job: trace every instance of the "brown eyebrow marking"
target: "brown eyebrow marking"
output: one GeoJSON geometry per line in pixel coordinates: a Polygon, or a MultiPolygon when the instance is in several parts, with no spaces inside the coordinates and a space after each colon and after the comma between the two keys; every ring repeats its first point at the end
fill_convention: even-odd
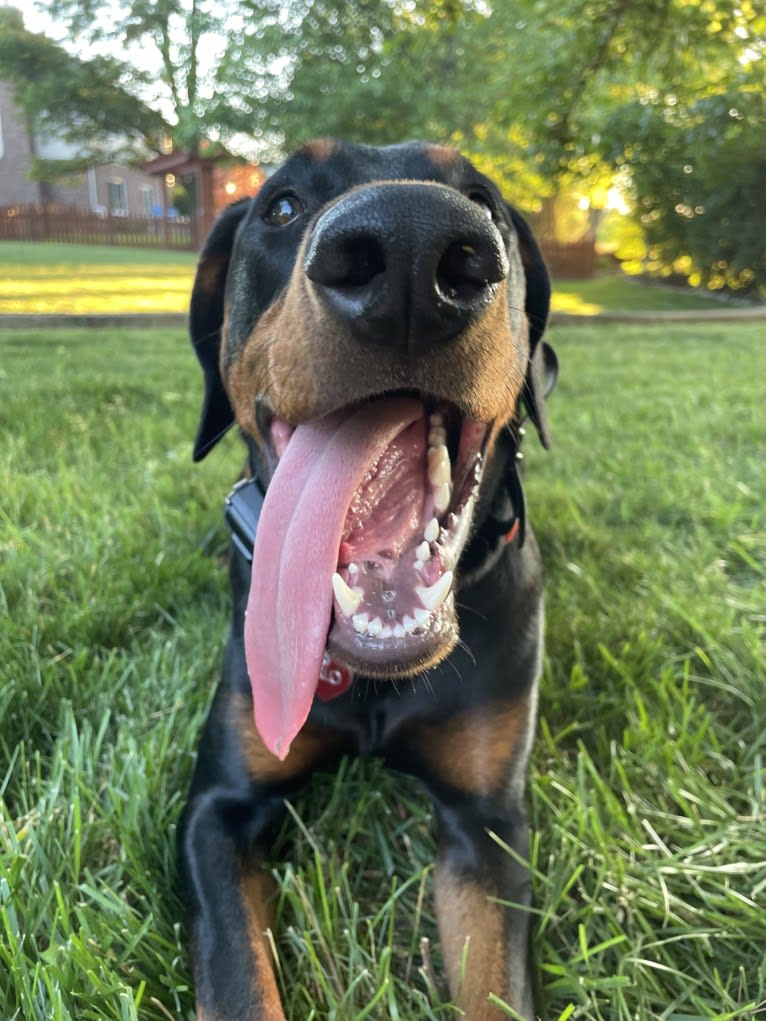
{"type": "Polygon", "coordinates": [[[336,139],[329,137],[323,137],[308,141],[299,151],[315,162],[322,163],[329,159],[336,150],[337,146],[336,139]]]}
{"type": "Polygon", "coordinates": [[[457,150],[449,146],[438,144],[433,144],[428,146],[427,150],[427,155],[434,164],[441,169],[445,170],[454,166],[459,158],[459,154],[457,150]]]}

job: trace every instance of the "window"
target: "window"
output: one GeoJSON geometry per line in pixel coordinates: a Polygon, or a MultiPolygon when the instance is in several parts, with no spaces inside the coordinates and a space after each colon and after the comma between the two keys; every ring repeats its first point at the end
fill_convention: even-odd
{"type": "Polygon", "coordinates": [[[139,185],[139,195],[140,215],[145,218],[151,218],[153,214],[155,204],[154,197],[154,190],[151,185],[139,185]]]}
{"type": "Polygon", "coordinates": [[[128,216],[128,210],[127,186],[125,180],[118,178],[109,178],[107,182],[108,194],[108,206],[110,214],[116,216],[128,216]]]}

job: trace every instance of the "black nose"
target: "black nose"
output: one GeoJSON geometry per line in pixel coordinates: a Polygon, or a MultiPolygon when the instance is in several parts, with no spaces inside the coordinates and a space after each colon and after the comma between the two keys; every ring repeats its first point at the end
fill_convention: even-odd
{"type": "Polygon", "coordinates": [[[416,352],[451,339],[485,311],[508,271],[508,261],[502,238],[485,209],[454,190],[434,183],[387,182],[359,188],[329,207],[316,222],[304,256],[304,270],[333,314],[350,325],[356,337],[416,352]]]}

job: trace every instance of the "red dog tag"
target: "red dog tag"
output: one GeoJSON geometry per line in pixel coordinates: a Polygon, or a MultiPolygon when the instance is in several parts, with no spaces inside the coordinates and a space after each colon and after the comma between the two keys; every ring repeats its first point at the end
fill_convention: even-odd
{"type": "Polygon", "coordinates": [[[351,686],[353,679],[353,672],[346,666],[331,659],[325,651],[320,672],[316,695],[323,701],[328,701],[341,695],[351,686]]]}

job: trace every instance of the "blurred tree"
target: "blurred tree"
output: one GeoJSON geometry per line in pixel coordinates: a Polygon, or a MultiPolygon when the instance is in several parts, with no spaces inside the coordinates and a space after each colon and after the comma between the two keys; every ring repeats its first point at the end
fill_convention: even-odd
{"type": "Polygon", "coordinates": [[[632,142],[618,156],[629,170],[634,205],[648,249],[644,268],[660,275],[676,274],[714,289],[726,287],[766,293],[766,256],[764,200],[766,185],[766,95],[743,70],[738,83],[728,92],[718,92],[685,106],[668,101],[627,105],[619,111],[621,131],[627,132],[632,142]]]}
{"type": "Polygon", "coordinates": [[[248,96],[222,93],[215,117],[223,124],[274,142],[276,148],[288,150],[308,138],[325,133],[381,145],[416,137],[459,144],[487,170],[513,186],[513,199],[530,206],[545,185],[527,151],[526,139],[511,120],[489,130],[500,97],[507,95],[507,46],[495,46],[487,7],[468,0],[282,0],[279,18],[265,18],[252,32],[247,48],[232,40],[224,57],[232,80],[243,82],[249,72],[253,77],[248,96]],[[259,60],[253,63],[253,46],[258,50],[259,60]]]}
{"type": "Polygon", "coordinates": [[[205,124],[198,93],[200,52],[209,42],[207,32],[223,31],[223,19],[208,14],[208,7],[193,0],[190,5],[181,0],[132,0],[124,3],[104,4],[99,0],[50,0],[42,5],[49,15],[64,26],[68,37],[97,50],[113,51],[116,42],[123,53],[121,83],[128,91],[142,96],[150,105],[162,110],[172,127],[177,146],[197,151],[201,137],[200,125],[205,124]]]}
{"type": "Polygon", "coordinates": [[[175,147],[197,154],[203,140],[226,133],[229,122],[219,120],[219,115],[228,115],[261,90],[256,66],[260,66],[258,35],[265,27],[280,21],[280,4],[275,0],[234,0],[224,5],[208,0],[120,0],[107,6],[101,0],[52,0],[39,4],[79,43],[113,52],[116,44],[123,54],[123,86],[163,112],[171,130],[175,147]]]}
{"type": "MultiPolygon", "coordinates": [[[[50,133],[75,145],[81,153],[81,158],[67,161],[66,167],[59,160],[57,170],[74,169],[93,160],[118,159],[135,153],[137,147],[155,149],[165,127],[162,117],[120,86],[122,68],[115,60],[103,57],[82,61],[72,56],[45,36],[25,30],[20,12],[12,8],[0,8],[0,77],[13,85],[15,100],[26,116],[30,130],[40,137],[50,133]]],[[[38,159],[36,171],[45,176],[51,167],[38,159]]]]}
{"type": "MultiPolygon", "coordinates": [[[[692,120],[699,125],[715,107],[713,96],[738,108],[734,99],[744,91],[763,96],[766,61],[766,18],[761,4],[748,0],[733,5],[721,0],[514,0],[502,3],[497,0],[489,17],[466,20],[461,47],[466,68],[481,84],[481,94],[467,94],[474,122],[463,144],[496,162],[502,153],[513,153],[538,174],[540,214],[538,229],[555,236],[562,195],[575,188],[591,197],[591,228],[608,197],[608,183],[618,168],[636,169],[632,160],[634,119],[624,117],[636,104],[655,109],[668,128],[664,134],[656,133],[655,143],[667,139],[668,145],[654,148],[660,177],[662,165],[675,157],[673,128],[682,128],[682,110],[695,110],[692,120]]],[[[749,103],[747,122],[740,122],[742,136],[749,136],[751,145],[741,150],[742,173],[747,179],[752,173],[751,149],[764,140],[764,117],[749,103]]],[[[729,148],[729,170],[736,156],[736,145],[729,148]]],[[[695,141],[686,138],[687,144],[703,143],[701,130],[695,141]]],[[[739,231],[731,218],[732,238],[739,231]]]]}

